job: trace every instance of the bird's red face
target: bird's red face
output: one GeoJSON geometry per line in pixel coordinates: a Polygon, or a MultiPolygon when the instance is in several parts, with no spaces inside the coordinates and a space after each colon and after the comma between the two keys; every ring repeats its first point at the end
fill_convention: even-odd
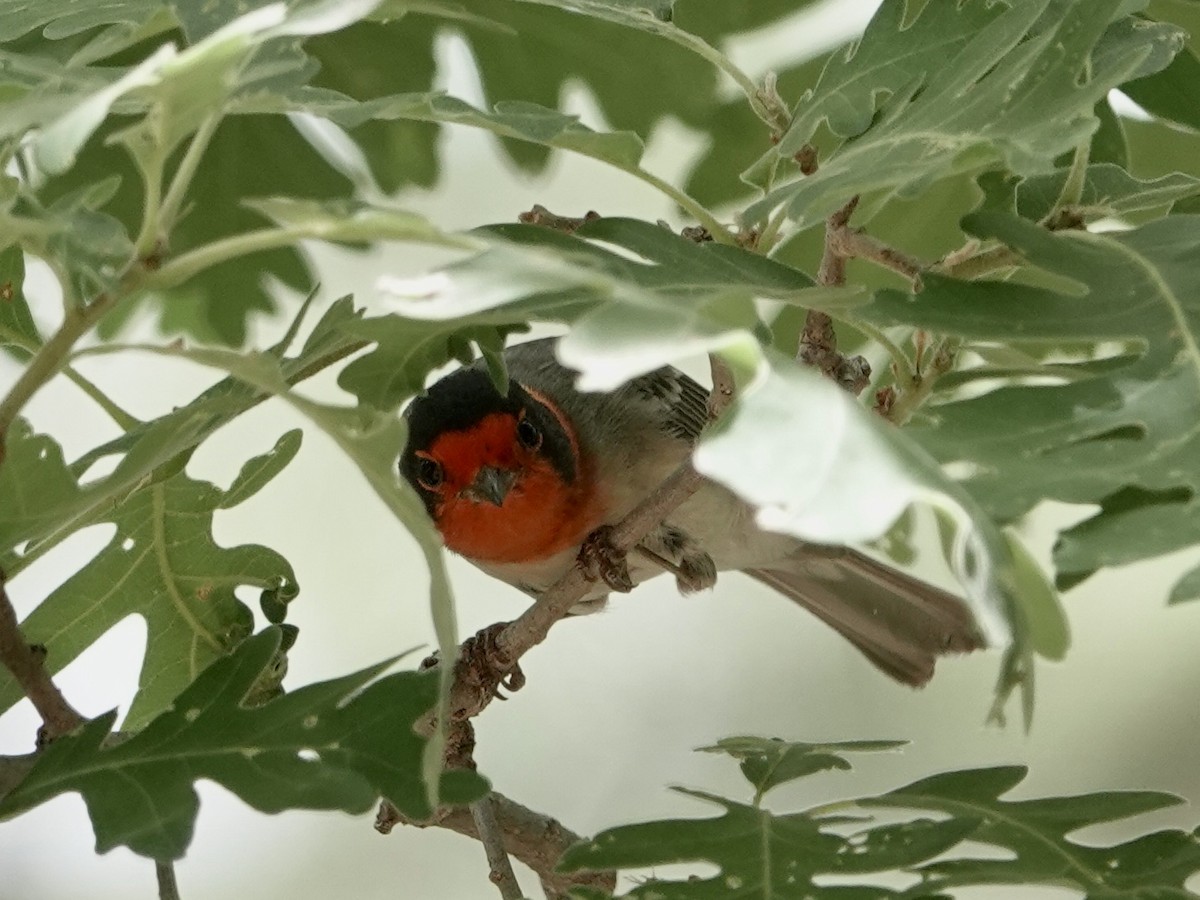
{"type": "Polygon", "coordinates": [[[515,385],[507,398],[499,396],[485,378],[481,385],[473,370],[465,370],[439,382],[426,396],[416,400],[408,413],[410,436],[400,470],[419,491],[448,548],[472,559],[495,563],[519,563],[543,559],[578,543],[597,523],[596,496],[592,488],[590,467],[582,460],[573,428],[559,409],[542,396],[515,385]]]}

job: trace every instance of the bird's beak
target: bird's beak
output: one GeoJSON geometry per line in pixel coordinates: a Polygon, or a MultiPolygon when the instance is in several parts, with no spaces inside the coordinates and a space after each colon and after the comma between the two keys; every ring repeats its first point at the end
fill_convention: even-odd
{"type": "Polygon", "coordinates": [[[477,502],[487,502],[497,506],[502,506],[516,479],[516,472],[512,470],[501,469],[490,466],[483,466],[478,471],[472,483],[460,492],[461,497],[477,502]]]}

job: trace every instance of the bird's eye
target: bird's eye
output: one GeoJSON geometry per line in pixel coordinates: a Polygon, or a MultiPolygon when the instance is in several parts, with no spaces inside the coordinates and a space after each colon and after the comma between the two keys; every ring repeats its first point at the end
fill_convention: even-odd
{"type": "Polygon", "coordinates": [[[432,491],[437,490],[443,482],[443,469],[440,463],[430,457],[420,457],[417,468],[417,480],[423,488],[432,491]]]}
{"type": "Polygon", "coordinates": [[[542,434],[538,428],[527,418],[523,418],[518,422],[516,431],[517,437],[522,446],[529,450],[536,450],[541,446],[542,440],[542,434]]]}

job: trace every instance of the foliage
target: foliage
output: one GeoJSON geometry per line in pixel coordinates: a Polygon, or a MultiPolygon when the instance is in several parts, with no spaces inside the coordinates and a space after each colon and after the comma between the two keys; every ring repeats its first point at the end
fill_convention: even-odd
{"type": "Polygon", "coordinates": [[[855,742],[814,745],[753,738],[730,738],[709,749],[741,759],[742,770],[757,792],[752,806],[700,791],[679,789],[682,793],[724,808],[717,818],[660,821],[614,828],[572,848],[562,861],[565,869],[634,868],[699,861],[716,864],[720,871],[709,879],[694,875],[684,880],[648,879],[623,896],[666,900],[769,897],[908,898],[953,896],[946,891],[974,885],[1037,884],[1076,889],[1091,897],[1192,897],[1184,882],[1200,869],[1200,846],[1194,834],[1168,829],[1107,847],[1072,841],[1071,834],[1085,828],[1177,805],[1181,798],[1158,792],[1112,792],[1021,800],[1002,799],[1025,779],[1025,770],[1017,765],[939,774],[879,795],[783,814],[765,809],[760,801],[769,789],[828,768],[850,769],[845,753],[895,748],[895,742],[855,742]],[[824,881],[837,875],[836,888],[824,881]]]}
{"type": "MultiPolygon", "coordinates": [[[[199,804],[192,782],[204,777],[223,785],[263,813],[295,808],[366,811],[380,794],[416,818],[431,814],[419,766],[423,743],[411,727],[429,708],[436,692],[432,677],[402,672],[376,679],[391,661],[342,678],[310,685],[273,698],[285,668],[280,651],[280,629],[272,628],[244,641],[235,651],[211,665],[177,697],[174,706],[132,737],[107,747],[115,712],[96,718],[74,734],[53,742],[25,779],[0,802],[0,814],[17,814],[65,791],[79,791],[88,805],[100,853],[122,844],[153,859],[168,860],[182,857],[190,841],[199,804]]],[[[445,796],[461,801],[481,792],[479,777],[459,771],[445,775],[453,783],[445,796]]]]}
{"type": "MultiPolygon", "coordinates": [[[[227,492],[187,475],[196,447],[269,396],[282,397],[335,442],[419,545],[430,568],[432,615],[444,659],[459,641],[440,541],[394,466],[405,429],[397,411],[442,364],[483,354],[501,381],[503,342],[538,321],[567,327],[559,352],[587,389],[603,389],[698,352],[719,355],[738,379],[738,400],[697,451],[696,468],[754,502],[764,526],[822,543],[874,542],[905,558],[905,513],[920,504],[937,510],[948,561],[988,641],[1006,649],[996,704],[1018,688],[1031,718],[1035,657],[1062,659],[1069,642],[1057,595],[1098,571],[1200,544],[1200,170],[1195,9],[1127,0],[885,0],[860,41],[752,78],[722,51],[732,38],[780,23],[808,3],[770,0],[297,0],[279,3],[48,0],[0,5],[0,345],[21,371],[0,403],[0,568],[13,583],[36,561],[90,525],[112,530],[106,546],[42,600],[21,627],[56,673],[128,615],[142,616],[150,634],[136,692],[116,743],[112,713],[53,743],[0,806],[11,817],[69,789],[85,795],[101,849],[121,844],[162,861],[184,853],[198,808],[193,781],[213,777],[258,809],[331,808],[360,811],[383,795],[412,817],[478,793],[483,782],[441,774],[444,733],[419,741],[410,726],[446,697],[450,682],[372,668],[254,705],[245,698],[267,669],[282,677],[278,630],[259,635],[237,588],[258,588],[263,619],[281,626],[299,590],[290,562],[264,545],[221,546],[212,534],[213,512],[245,502],[302,452],[300,431],[246,461],[227,492]],[[537,173],[558,152],[589,156],[663,193],[699,232],[612,215],[564,229],[489,222],[461,234],[379,198],[455,176],[437,155],[440,129],[486,130],[519,167],[537,173]],[[308,298],[277,345],[243,347],[260,314],[282,311],[276,284],[308,291],[315,279],[304,241],[363,248],[412,243],[444,249],[453,260],[433,273],[398,272],[382,287],[391,311],[368,317],[345,297],[307,326],[308,298]],[[82,355],[165,354],[221,370],[223,380],[151,421],[138,421],[73,367],[82,355]],[[122,431],[69,461],[58,440],[21,417],[29,398],[54,377],[72,380],[122,431]],[[880,360],[863,403],[794,360],[808,309],[832,314],[844,341],[861,339],[880,360]],[[852,226],[869,226],[881,271],[850,270],[848,284],[820,277],[824,220],[857,196],[852,226]],[[1089,516],[1058,535],[1052,580],[1041,572],[1015,529],[1045,499],[1088,505],[1089,516]],[[677,185],[646,168],[645,144],[668,117],[694,129],[708,144],[677,185]],[[456,33],[477,63],[483,103],[442,93],[435,41],[456,33]],[[317,403],[292,388],[331,366],[356,407],[317,403]],[[586,85],[605,120],[587,123],[559,108],[565,85],[586,85]],[[317,121],[354,143],[366,168],[342,162],[301,123],[317,121]],[[152,311],[161,343],[118,343],[135,311],[152,311]],[[30,260],[45,262],[61,289],[61,304],[26,278],[30,260]],[[1109,100],[1115,88],[1139,102],[1148,121],[1119,118],[1109,100]],[[113,803],[117,782],[139,785],[144,806],[113,803]]],[[[916,896],[969,884],[1065,883],[1098,896],[1180,896],[1197,865],[1190,837],[1165,832],[1109,848],[1082,848],[1068,838],[1078,827],[1165,805],[1163,794],[1104,794],[1066,800],[1001,801],[1021,775],[1012,768],[947,774],[856,804],[858,813],[899,807],[937,816],[898,824],[815,811],[775,816],[760,805],[770,789],[885,744],[801,745],[743,739],[722,742],[756,789],[753,806],[702,794],[726,810],[719,819],[621,827],[572,852],[571,865],[630,866],[706,858],[722,865],[724,882],[643,884],[636,896],[796,895],[916,896]],[[818,874],[915,873],[918,885],[895,889],[816,888],[818,874]],[[969,839],[1011,851],[1005,862],[932,859],[969,839]],[[762,847],[792,863],[766,874],[762,847]]],[[[1200,597],[1199,568],[1177,582],[1172,602],[1200,597]]],[[[23,697],[17,680],[1,673],[0,712],[23,697]]]]}

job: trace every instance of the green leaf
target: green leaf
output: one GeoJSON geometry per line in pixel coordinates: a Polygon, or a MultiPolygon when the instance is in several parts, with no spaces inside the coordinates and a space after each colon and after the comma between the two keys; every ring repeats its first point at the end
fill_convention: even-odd
{"type": "Polygon", "coordinates": [[[441,93],[421,93],[389,96],[362,103],[330,98],[319,110],[334,121],[351,128],[371,118],[383,120],[400,119],[468,125],[489,130],[502,136],[568,150],[602,160],[627,171],[638,168],[643,148],[640,138],[632,132],[599,133],[579,123],[578,117],[560,113],[554,109],[523,101],[501,101],[492,111],[480,110],[461,100],[441,93]]]}
{"type": "Polygon", "coordinates": [[[1123,121],[1114,112],[1108,99],[1106,98],[1097,104],[1094,111],[1100,124],[1093,136],[1090,151],[1090,161],[1094,164],[1108,163],[1127,169],[1129,165],[1129,153],[1123,121]]]}
{"type": "MultiPolygon", "coordinates": [[[[1176,173],[1151,180],[1141,180],[1132,176],[1122,168],[1111,164],[1089,165],[1081,199],[1072,207],[1088,221],[1106,217],[1121,217],[1133,212],[1169,205],[1177,201],[1200,193],[1200,179],[1183,173],[1176,173]]],[[[1015,209],[1022,218],[1040,221],[1053,212],[1067,177],[1067,170],[1059,170],[1052,174],[1030,177],[1006,184],[1010,196],[1015,185],[1015,209]]],[[[997,196],[988,205],[993,207],[1001,205],[997,196]]],[[[1010,201],[1002,204],[1011,208],[1010,201]]]]}
{"type": "MultiPolygon", "coordinates": [[[[465,0],[454,13],[476,62],[488,105],[516,99],[554,110],[567,85],[583,82],[596,99],[604,118],[616,128],[647,136],[664,117],[671,116],[715,137],[713,110],[721,100],[716,70],[705,59],[660,34],[687,41],[689,31],[713,43],[728,35],[762,28],[810,4],[791,0],[686,0],[674,3],[676,28],[666,21],[670,2],[595,2],[563,4],[520,0],[465,0]],[[612,59],[637,60],[636,65],[612,66],[612,59]]],[[[397,21],[360,23],[344,31],[309,42],[308,49],[323,65],[315,84],[361,100],[371,100],[388,94],[428,92],[435,84],[432,50],[438,18],[447,15],[442,5],[419,4],[407,11],[404,3],[382,7],[377,16],[408,12],[397,21]],[[389,63],[403,57],[404,67],[389,63]]],[[[380,184],[389,192],[410,181],[429,186],[437,175],[433,128],[410,121],[367,121],[351,129],[380,184]]],[[[505,139],[504,147],[522,167],[539,169],[547,160],[544,146],[505,139]]]]}
{"type": "Polygon", "coordinates": [[[1014,595],[1021,607],[1023,617],[1028,624],[1031,643],[1038,654],[1050,660],[1063,660],[1070,645],[1070,639],[1066,615],[1055,593],[1048,583],[1041,568],[1021,541],[1010,530],[1006,530],[1005,535],[1013,563],[1015,586],[1014,595]]]}
{"type": "MultiPolygon", "coordinates": [[[[77,480],[65,463],[61,446],[48,435],[34,433],[26,420],[18,417],[5,434],[5,458],[0,470],[0,547],[7,552],[19,544],[47,533],[57,526],[77,505],[83,495],[77,480]]],[[[11,576],[10,567],[6,565],[2,569],[11,576]]]]}
{"type": "Polygon", "coordinates": [[[915,194],[937,179],[1002,163],[1019,174],[1038,174],[1051,170],[1053,159],[1087,139],[1097,126],[1092,109],[1113,87],[1157,61],[1163,65],[1182,44],[1182,32],[1170,25],[1133,28],[1122,20],[1108,27],[1122,0],[1054,3],[1036,0],[1008,6],[983,2],[929,4],[909,27],[902,29],[905,7],[903,0],[886,0],[851,54],[832,57],[815,90],[802,100],[791,126],[778,144],[754,168],[764,172],[801,149],[822,122],[849,140],[811,176],[776,187],[745,211],[747,221],[760,221],[781,203],[800,224],[818,222],[853,195],[874,192],[915,194]],[[878,94],[890,95],[881,106],[874,101],[878,94]],[[1086,67],[1091,77],[1080,80],[1086,67]]]}
{"type": "MultiPolygon", "coordinates": [[[[674,881],[655,874],[622,896],[644,900],[704,900],[731,897],[823,900],[896,897],[948,898],[954,888],[995,885],[1044,885],[1078,890],[1096,898],[1188,897],[1183,884],[1200,869],[1200,844],[1186,831],[1161,831],[1109,846],[1077,843],[1068,837],[1075,830],[1179,804],[1179,797],[1158,792],[1114,792],[1013,801],[999,799],[1025,777],[1022,767],[1002,767],[940,774],[880,796],[790,813],[773,813],[699,791],[680,791],[723,808],[717,818],[668,820],[613,828],[570,848],[561,861],[565,871],[645,868],[702,862],[719,868],[714,876],[691,874],[674,881]],[[913,874],[921,880],[907,888],[880,886],[911,882],[913,874]],[[979,843],[990,851],[981,856],[979,843]]],[[[752,748],[760,739],[742,739],[752,748]]]]}
{"type": "Polygon", "coordinates": [[[1022,780],[1026,771],[1021,766],[948,773],[927,778],[878,797],[856,801],[860,806],[897,808],[942,813],[958,818],[972,817],[980,823],[970,839],[1005,852],[1008,858],[971,858],[932,862],[917,868],[926,889],[943,890],[964,885],[1019,883],[1068,885],[1087,891],[1090,896],[1120,897],[1129,888],[1137,892],[1127,896],[1146,896],[1147,889],[1183,889],[1185,880],[1200,867],[1200,846],[1182,832],[1165,832],[1110,847],[1077,844],[1068,836],[1087,826],[1118,820],[1180,804],[1180,797],[1160,792],[1102,792],[1078,796],[1009,801],[1000,798],[1022,780]],[[1147,859],[1147,843],[1169,846],[1177,856],[1172,865],[1152,871],[1147,859]]]}
{"type": "Polygon", "coordinates": [[[723,753],[739,760],[742,773],[755,789],[756,802],[772,788],[809,775],[834,769],[848,770],[852,767],[842,754],[857,752],[874,752],[895,750],[906,745],[905,741],[851,741],[814,744],[743,736],[722,739],[712,746],[699,748],[703,752],[723,753]]]}
{"type": "Polygon", "coordinates": [[[46,37],[52,40],[61,38],[99,26],[113,24],[132,24],[142,20],[161,4],[161,0],[108,0],[101,4],[78,4],[68,0],[41,0],[37,3],[6,4],[0,8],[0,42],[12,41],[35,29],[44,28],[46,37]]]}
{"type": "MultiPolygon", "coordinates": [[[[587,223],[572,236],[527,224],[495,226],[475,233],[492,241],[492,248],[430,276],[385,282],[385,290],[396,297],[392,304],[404,315],[368,319],[348,330],[379,345],[350,364],[338,379],[342,387],[377,407],[390,410],[423,388],[428,371],[453,359],[469,360],[471,343],[490,350],[500,348],[503,337],[532,318],[576,323],[564,353],[575,352],[579,361],[589,354],[588,347],[611,345],[616,338],[654,342],[676,359],[711,341],[756,325],[751,298],[756,295],[792,301],[831,304],[853,301],[852,292],[815,288],[806,274],[751,252],[712,243],[696,244],[655,225],[634,220],[604,218],[587,223]],[[697,343],[696,330],[709,333],[697,343]]],[[[612,369],[603,376],[610,387],[636,371],[612,369]]],[[[635,368],[645,370],[646,363],[633,358],[635,368]]],[[[599,367],[589,369],[595,380],[599,367]]]]}
{"type": "Polygon", "coordinates": [[[719,818],[698,820],[671,820],[613,828],[568,849],[559,866],[566,871],[639,868],[700,861],[717,865],[721,871],[714,877],[695,875],[678,882],[651,877],[623,896],[645,900],[704,900],[730,897],[793,900],[809,897],[901,897],[903,892],[878,887],[873,879],[854,891],[851,887],[826,888],[824,875],[850,876],[905,868],[951,848],[969,834],[975,822],[918,820],[901,826],[885,826],[859,834],[855,841],[823,829],[820,820],[808,814],[777,815],[703,792],[678,789],[683,794],[717,805],[725,810],[719,818]]]}
{"type": "Polygon", "coordinates": [[[204,119],[219,111],[229,92],[237,85],[238,72],[255,47],[273,38],[307,33],[313,28],[334,30],[367,13],[376,3],[364,0],[335,4],[323,0],[289,12],[283,5],[264,6],[240,16],[241,7],[229,5],[230,18],[200,41],[179,53],[173,44],[165,44],[113,82],[82,100],[34,137],[33,158],[44,173],[57,174],[71,168],[80,149],[105,118],[113,104],[127,94],[136,93],[138,102],[157,112],[125,132],[123,138],[141,160],[156,155],[163,160],[185,136],[195,130],[204,119]]]}
{"type": "MultiPolygon", "coordinates": [[[[335,809],[362,814],[382,795],[406,813],[420,819],[430,816],[420,771],[424,743],[412,728],[434,703],[435,679],[413,673],[398,673],[375,680],[390,662],[327,682],[308,685],[258,706],[249,701],[262,677],[269,677],[280,646],[280,630],[272,628],[245,641],[236,652],[213,663],[177,700],[173,707],[150,722],[141,732],[114,746],[104,745],[116,715],[109,712],[49,746],[23,781],[0,801],[0,816],[14,816],[68,790],[82,794],[95,830],[98,853],[120,846],[161,861],[182,858],[190,842],[199,805],[193,784],[202,777],[220,784],[259,811],[275,813],[290,809],[335,809]]],[[[480,795],[486,786],[474,773],[455,773],[453,789],[458,800],[480,795]]]]}
{"type": "Polygon", "coordinates": [[[244,200],[241,204],[302,237],[352,243],[365,243],[390,240],[420,242],[467,250],[477,249],[479,244],[467,238],[451,235],[435,227],[424,216],[381,205],[349,200],[336,200],[321,202],[290,197],[270,197],[244,200]]]}
{"type": "Polygon", "coordinates": [[[1169,602],[1173,604],[1200,599],[1200,566],[1190,571],[1177,582],[1170,595],[1169,602]]]}
{"type": "Polygon", "coordinates": [[[293,429],[280,436],[272,450],[267,453],[249,460],[244,464],[223,498],[220,509],[228,509],[238,505],[253,496],[287,466],[300,449],[303,433],[301,429],[293,429]]]}
{"type": "Polygon", "coordinates": [[[1195,102],[1195,85],[1200,82],[1200,58],[1189,48],[1183,48],[1166,68],[1154,74],[1121,84],[1121,90],[1150,113],[1161,119],[1196,130],[1200,130],[1200,110],[1195,102]]]}
{"type": "MultiPolygon", "coordinates": [[[[771,134],[742,96],[735,96],[714,107],[706,127],[711,138],[704,153],[689,172],[684,187],[691,195],[711,207],[743,199],[752,188],[736,175],[745,170],[771,146],[771,134]]],[[[778,92],[785,97],[799,96],[814,87],[829,56],[825,54],[778,72],[778,92]]],[[[738,4],[728,2],[708,5],[714,11],[738,4]]]]}
{"type": "Polygon", "coordinates": [[[369,318],[347,328],[347,332],[377,344],[372,351],[351,362],[338,376],[338,385],[356,396],[361,402],[383,410],[396,409],[402,402],[423,390],[428,372],[453,360],[468,362],[473,358],[472,345],[493,352],[503,347],[506,334],[525,330],[518,310],[508,314],[495,317],[494,324],[484,322],[468,325],[458,322],[428,322],[391,316],[369,318]]]}
{"type": "MultiPolygon", "coordinates": [[[[126,230],[118,220],[99,210],[113,195],[119,184],[118,178],[107,177],[98,182],[83,184],[56,198],[46,206],[19,217],[10,217],[5,224],[13,228],[22,244],[33,254],[54,258],[65,275],[68,302],[77,303],[79,298],[88,298],[95,293],[116,288],[132,254],[132,243],[126,230]]],[[[22,201],[22,208],[31,205],[22,201]]]]}
{"type": "MultiPolygon", "coordinates": [[[[375,4],[370,0],[341,4],[325,1],[284,13],[282,6],[257,11],[220,29],[169,59],[163,56],[141,89],[121,95],[121,112],[141,115],[132,125],[106,123],[85,146],[78,141],[98,125],[91,117],[71,132],[72,141],[52,145],[80,154],[74,169],[49,183],[46,192],[50,200],[99,174],[123,173],[123,183],[109,210],[134,234],[141,225],[143,204],[138,182],[124,152],[104,145],[115,139],[131,149],[148,179],[158,171],[176,145],[199,125],[249,96],[259,97],[294,88],[316,70],[312,60],[296,51],[296,36],[341,26],[367,13],[375,4]]],[[[213,137],[193,179],[191,197],[203,197],[205,202],[193,204],[170,236],[170,251],[178,254],[261,225],[262,217],[238,208],[247,194],[272,194],[325,198],[346,194],[352,183],[329,168],[288,122],[277,118],[245,115],[224,122],[213,137]],[[246,167],[243,161],[251,157],[272,159],[270,167],[246,167]]],[[[244,340],[247,316],[253,311],[274,308],[261,280],[264,270],[294,288],[308,287],[309,273],[294,248],[285,248],[228,262],[206,271],[172,293],[187,300],[162,306],[165,329],[188,331],[202,339],[238,344],[244,340]],[[220,297],[220,302],[200,303],[197,296],[220,297]]],[[[105,322],[104,333],[110,335],[145,298],[129,301],[105,322]]],[[[114,92],[112,85],[102,81],[97,88],[91,69],[78,69],[92,78],[92,90],[102,101],[114,92]]],[[[227,3],[223,13],[232,18],[236,5],[227,3]]],[[[43,79],[52,86],[62,79],[43,79]]]]}
{"type": "MultiPolygon", "coordinates": [[[[617,129],[648,135],[656,122],[668,114],[703,128],[716,95],[717,71],[701,58],[644,30],[653,28],[667,30],[672,26],[653,16],[636,12],[623,5],[586,0],[565,6],[556,2],[501,2],[473,0],[465,8],[477,10],[505,26],[505,30],[467,26],[463,31],[478,65],[484,96],[489,104],[517,100],[555,109],[565,86],[575,79],[589,86],[605,118],[617,129]],[[613,59],[636,60],[637,65],[613,65],[613,59]],[[530,59],[538,60],[536,67],[528,64],[530,59]]],[[[543,150],[509,143],[505,147],[524,168],[540,168],[546,158],[543,150]]]]}
{"type": "Polygon", "coordinates": [[[27,351],[40,345],[42,340],[32,317],[24,291],[25,270],[24,255],[19,246],[12,245],[0,251],[0,346],[16,348],[27,351]]]}
{"type": "Polygon", "coordinates": [[[122,77],[122,70],[115,69],[73,68],[48,55],[18,52],[0,47],[0,82],[4,116],[0,123],[0,138],[17,138],[30,129],[49,125],[92,97],[110,87],[122,77]]]}
{"type": "MultiPolygon", "coordinates": [[[[21,418],[8,430],[6,463],[0,468],[0,567],[12,578],[79,528],[107,522],[121,523],[106,549],[34,611],[24,625],[52,647],[48,665],[56,672],[108,629],[131,613],[147,616],[155,657],[144,664],[143,679],[169,669],[167,680],[155,683],[146,708],[167,703],[204,661],[236,643],[249,629],[249,611],[232,596],[237,584],[258,584],[279,606],[293,598],[296,590],[289,566],[270,551],[256,547],[216,548],[207,530],[213,510],[249,496],[249,488],[263,484],[268,470],[280,466],[281,458],[252,461],[229,493],[189,479],[179,472],[191,451],[218,428],[261,401],[263,395],[232,378],[214,385],[196,400],[159,419],[138,426],[67,465],[56,441],[34,433],[21,418]],[[113,472],[80,488],[79,480],[96,462],[116,456],[113,472]],[[125,534],[140,541],[135,592],[124,580],[135,554],[124,547],[125,534]]],[[[344,355],[355,343],[339,329],[357,316],[348,302],[335,303],[313,330],[300,355],[280,363],[285,378],[293,379],[344,355]]],[[[23,696],[8,675],[0,677],[0,711],[23,696]]],[[[292,439],[285,439],[278,452],[285,457],[292,439]]]]}
{"type": "MultiPolygon", "coordinates": [[[[256,392],[281,397],[327,433],[358,468],[377,495],[416,540],[430,570],[432,618],[442,657],[449,659],[457,652],[457,627],[452,596],[440,537],[430,522],[423,504],[400,474],[395,461],[404,442],[404,425],[396,415],[363,406],[353,409],[315,403],[293,392],[286,378],[286,367],[271,353],[242,354],[224,349],[192,349],[144,345],[137,348],[151,353],[188,359],[201,364],[221,369],[256,392]]],[[[443,762],[444,732],[439,731],[424,753],[424,772],[430,807],[437,807],[443,762]]],[[[446,705],[454,675],[453,666],[439,667],[438,721],[448,721],[446,705]]]]}
{"type": "MultiPolygon", "coordinates": [[[[194,481],[182,473],[135,493],[105,518],[117,527],[107,546],[45,599],[21,625],[29,640],[47,645],[50,670],[59,671],[118,622],[133,614],[146,620],[147,644],[137,692],[124,722],[126,730],[139,728],[162,710],[212,662],[230,652],[252,631],[252,613],[235,597],[235,588],[244,584],[272,590],[296,584],[291,567],[278,553],[254,544],[223,549],[212,538],[212,513],[225,505],[226,494],[210,484],[194,481]]],[[[10,677],[0,683],[0,705],[7,707],[21,695],[10,677]]]]}
{"type": "Polygon", "coordinates": [[[680,29],[694,34],[715,45],[734,34],[751,32],[766,28],[815,4],[816,0],[723,0],[719,3],[713,3],[708,0],[675,0],[673,21],[680,29]]]}
{"type": "MultiPolygon", "coordinates": [[[[436,71],[433,49],[439,23],[427,16],[410,14],[394,22],[360,22],[335,34],[318,37],[307,42],[306,49],[322,66],[312,82],[318,87],[360,100],[373,100],[382,96],[427,91],[434,86],[436,71]],[[404,59],[404,66],[388,64],[392,59],[404,59]]],[[[352,137],[362,151],[376,180],[384,191],[391,194],[410,183],[429,188],[436,182],[439,168],[436,126],[422,122],[398,120],[374,120],[363,122],[351,129],[352,137]]]]}
{"type": "Polygon", "coordinates": [[[1069,293],[1005,282],[965,283],[930,275],[919,298],[886,290],[855,312],[880,325],[905,323],[984,343],[998,341],[1047,350],[1061,344],[1117,342],[1130,350],[1105,368],[1076,371],[1064,384],[1009,384],[978,397],[940,403],[905,431],[942,461],[970,464],[964,485],[995,518],[1005,522],[1021,516],[1045,499],[1100,505],[1100,512],[1066,532],[1054,555],[1063,583],[1076,583],[1101,566],[1120,565],[1200,542],[1200,467],[1200,305],[1200,286],[1193,261],[1200,257],[1200,216],[1172,216],[1127,232],[1050,234],[1029,222],[987,211],[967,218],[966,225],[978,237],[1006,242],[1030,262],[1072,287],[1069,293]]]}

